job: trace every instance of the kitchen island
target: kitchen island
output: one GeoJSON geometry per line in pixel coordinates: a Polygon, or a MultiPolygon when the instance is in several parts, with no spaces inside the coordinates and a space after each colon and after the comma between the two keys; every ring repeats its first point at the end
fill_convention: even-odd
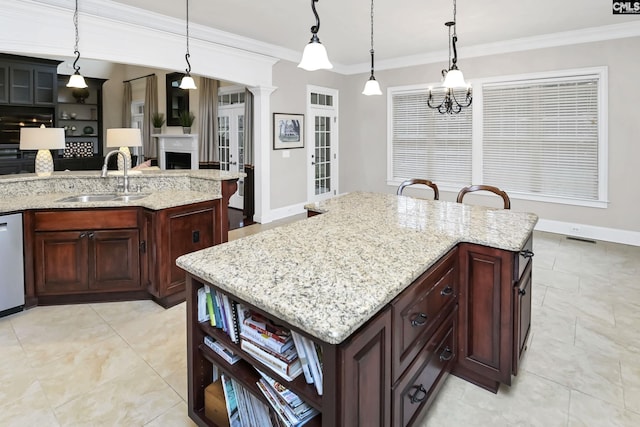
{"type": "Polygon", "coordinates": [[[532,214],[384,194],[350,193],[307,208],[323,214],[222,245],[182,256],[176,261],[187,273],[188,346],[189,360],[189,415],[201,425],[210,424],[203,413],[203,394],[213,363],[251,388],[251,367],[260,363],[243,353],[247,370],[232,372],[202,346],[203,335],[216,333],[197,321],[195,306],[197,289],[205,283],[314,341],[322,350],[325,392],[321,397],[299,377],[288,386],[321,412],[311,425],[334,426],[412,425],[422,416],[449,372],[495,392],[500,383],[510,384],[529,332],[532,230],[538,218],[532,214]]]}
{"type": "Polygon", "coordinates": [[[229,198],[236,191],[239,175],[216,170],[134,171],[129,177],[131,193],[125,197],[117,188],[123,176],[114,171],[106,178],[100,178],[100,171],[56,172],[46,176],[27,174],[0,176],[0,213],[21,213],[23,218],[24,247],[25,307],[33,305],[151,298],[166,307],[184,300],[184,274],[175,265],[175,259],[182,254],[227,241],[228,227],[227,207],[229,198]],[[110,194],[114,196],[105,200],[95,199],[110,194]],[[90,196],[83,200],[79,196],[90,196]]]}

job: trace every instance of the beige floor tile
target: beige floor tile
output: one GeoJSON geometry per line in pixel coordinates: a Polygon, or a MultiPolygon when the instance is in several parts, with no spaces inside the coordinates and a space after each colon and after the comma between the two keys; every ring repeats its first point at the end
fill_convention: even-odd
{"type": "Polygon", "coordinates": [[[590,318],[596,321],[601,321],[606,324],[615,325],[615,319],[612,303],[579,295],[578,293],[552,288],[548,288],[544,298],[543,307],[551,309],[578,317],[590,318]]]}
{"type": "Polygon", "coordinates": [[[10,401],[0,398],[0,426],[11,427],[24,427],[31,426],[54,427],[60,426],[56,417],[38,382],[33,382],[25,393],[21,394],[19,399],[10,401]]]}
{"type": "Polygon", "coordinates": [[[149,427],[186,427],[197,426],[188,416],[186,402],[180,402],[158,417],[144,426],[149,427]]]}
{"type": "Polygon", "coordinates": [[[563,290],[570,292],[578,292],[580,279],[577,275],[570,273],[542,268],[535,268],[533,279],[535,285],[540,285],[563,290]]]}
{"type": "Polygon", "coordinates": [[[180,397],[149,367],[127,372],[112,380],[96,387],[90,392],[76,398],[55,409],[56,417],[63,426],[141,426],[153,420],[181,401],[180,397]]]}
{"type": "Polygon", "coordinates": [[[565,387],[571,388],[620,406],[624,406],[624,400],[619,359],[609,353],[603,354],[593,347],[587,352],[581,348],[552,339],[545,339],[535,336],[529,347],[525,369],[526,371],[555,382],[565,387]]]}
{"type": "Polygon", "coordinates": [[[534,306],[532,308],[532,317],[531,332],[533,337],[540,337],[540,339],[554,339],[569,344],[573,344],[575,339],[576,325],[577,318],[575,315],[552,309],[545,306],[534,306]]]}
{"type": "Polygon", "coordinates": [[[639,415],[640,413],[640,353],[634,353],[632,354],[623,355],[621,362],[621,370],[624,393],[625,407],[639,415]]]}
{"type": "Polygon", "coordinates": [[[188,379],[187,368],[186,363],[183,367],[163,377],[166,382],[179,394],[182,399],[186,402],[188,398],[188,379]]]}
{"type": "Polygon", "coordinates": [[[596,426],[617,427],[636,427],[640,425],[640,415],[637,414],[623,408],[603,401],[582,393],[578,391],[572,390],[569,414],[569,427],[592,427],[596,426]]]}
{"type": "Polygon", "coordinates": [[[53,407],[57,407],[85,393],[89,392],[98,386],[127,372],[143,369],[147,367],[146,363],[138,356],[122,338],[115,336],[87,346],[75,353],[49,363],[34,367],[33,372],[38,378],[47,397],[53,407]]]}
{"type": "Polygon", "coordinates": [[[588,319],[581,318],[577,320],[575,345],[587,351],[596,349],[603,354],[609,354],[613,357],[620,358],[629,353],[637,353],[640,359],[640,331],[623,326],[612,326],[588,319]]]}
{"type": "Polygon", "coordinates": [[[105,321],[110,324],[125,323],[139,320],[149,314],[162,313],[165,309],[151,300],[145,300],[141,301],[133,301],[91,304],[91,306],[98,314],[105,321]]]}

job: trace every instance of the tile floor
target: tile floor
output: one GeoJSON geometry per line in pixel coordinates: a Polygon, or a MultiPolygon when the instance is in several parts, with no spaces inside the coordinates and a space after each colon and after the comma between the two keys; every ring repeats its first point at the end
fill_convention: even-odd
{"type": "MultiPolygon", "coordinates": [[[[640,282],[640,248],[600,242],[595,244],[568,240],[562,236],[535,232],[533,329],[521,371],[511,387],[504,387],[495,395],[450,376],[421,427],[499,426],[640,426],[640,282]]],[[[166,310],[149,301],[41,307],[0,319],[0,426],[193,426],[186,414],[186,372],[185,303],[166,310]]],[[[231,232],[232,240],[268,227],[256,225],[231,232]]]]}

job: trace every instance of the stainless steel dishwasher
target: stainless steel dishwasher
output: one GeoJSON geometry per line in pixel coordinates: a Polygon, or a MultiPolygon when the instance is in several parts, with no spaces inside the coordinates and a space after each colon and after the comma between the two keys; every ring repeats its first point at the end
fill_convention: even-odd
{"type": "Polygon", "coordinates": [[[21,311],[24,305],[24,273],[23,250],[23,228],[22,213],[7,215],[0,215],[0,317],[20,311],[21,311]]]}

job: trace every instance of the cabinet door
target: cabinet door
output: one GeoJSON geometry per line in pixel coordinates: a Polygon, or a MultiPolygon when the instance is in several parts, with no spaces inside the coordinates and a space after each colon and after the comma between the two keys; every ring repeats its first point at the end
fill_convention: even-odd
{"type": "Polygon", "coordinates": [[[0,66],[0,103],[5,104],[9,102],[8,89],[9,85],[8,82],[9,74],[9,70],[8,66],[0,66]]]}
{"type": "Polygon", "coordinates": [[[512,373],[517,376],[519,361],[526,347],[526,343],[528,338],[531,325],[532,281],[532,261],[530,261],[518,283],[514,288],[514,294],[513,298],[514,304],[514,315],[515,325],[514,329],[513,368],[512,373]]]}
{"type": "Polygon", "coordinates": [[[137,228],[126,230],[102,230],[88,233],[88,237],[91,242],[89,258],[91,264],[89,273],[90,281],[89,289],[100,290],[131,290],[140,288],[139,243],[139,236],[137,228]]]}
{"type": "Polygon", "coordinates": [[[10,102],[13,104],[23,104],[28,105],[33,104],[33,68],[29,66],[22,66],[16,65],[10,67],[10,76],[9,80],[10,84],[10,102]]]}
{"type": "Polygon", "coordinates": [[[458,364],[454,373],[495,393],[500,383],[510,385],[512,368],[513,330],[513,286],[513,253],[477,245],[462,244],[460,248],[460,287],[458,335],[459,349],[458,364]]]}
{"type": "Polygon", "coordinates": [[[143,213],[143,224],[141,228],[141,260],[141,285],[151,294],[158,297],[158,289],[156,277],[156,269],[155,267],[157,259],[156,251],[155,224],[155,212],[146,210],[143,213]]]}
{"type": "Polygon", "coordinates": [[[35,232],[35,254],[34,258],[36,290],[40,294],[66,294],[88,290],[88,263],[87,259],[88,249],[88,239],[86,232],[71,231],[69,232],[35,232]]]}
{"type": "Polygon", "coordinates": [[[55,69],[53,70],[49,67],[36,67],[34,70],[34,105],[40,105],[53,106],[57,101],[57,74],[55,69]]]}
{"type": "Polygon", "coordinates": [[[343,386],[340,394],[343,398],[341,426],[350,426],[384,427],[391,426],[391,310],[387,309],[368,324],[364,329],[360,331],[347,343],[343,345],[341,353],[342,357],[341,374],[343,386]]]}

